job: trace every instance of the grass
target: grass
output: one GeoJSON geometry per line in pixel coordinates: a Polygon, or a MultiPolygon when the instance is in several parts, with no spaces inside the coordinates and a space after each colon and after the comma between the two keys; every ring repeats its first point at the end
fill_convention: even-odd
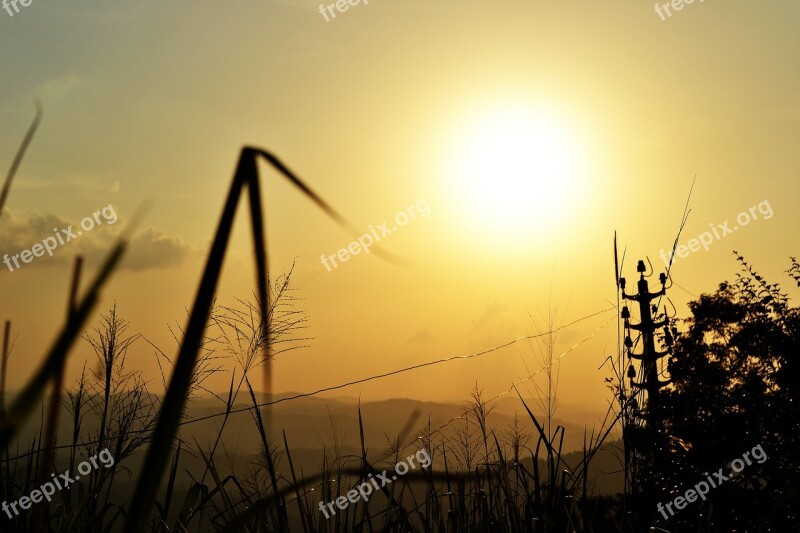
{"type": "MultiPolygon", "coordinates": [[[[353,453],[339,446],[335,435],[316,473],[306,474],[292,455],[291,435],[273,433],[267,402],[259,402],[250,378],[261,365],[270,402],[272,356],[279,350],[297,348],[306,317],[291,306],[290,272],[270,284],[259,161],[264,161],[355,237],[361,233],[326,203],[273,154],[247,146],[242,150],[185,327],[176,332],[177,356],[174,361],[154,345],[163,377],[164,394],[155,394],[137,369],[130,369],[125,355],[132,344],[149,340],[131,333],[115,306],[101,316],[99,328],[84,334],[104,288],[125,253],[131,232],[123,234],[79,298],[80,264],[78,260],[64,323],[40,366],[7,407],[6,368],[13,351],[10,323],[6,321],[0,375],[0,499],[11,502],[33,490],[52,474],[75,469],[77,455],[109,448],[116,461],[112,468],[95,470],[71,490],[59,492],[51,504],[38,504],[32,511],[10,519],[0,515],[3,531],[107,532],[180,531],[498,531],[502,532],[637,531],[648,522],[647,511],[634,518],[623,497],[602,497],[594,493],[591,463],[610,447],[607,441],[626,411],[629,400],[615,393],[618,410],[610,407],[601,429],[585,436],[579,460],[570,459],[563,451],[565,428],[554,424],[558,385],[556,336],[565,327],[554,310],[544,318],[545,326],[534,336],[541,366],[520,384],[544,369],[546,382],[533,390],[545,415],[541,421],[514,387],[527,418],[502,431],[489,424],[493,398],[486,400],[477,385],[469,402],[449,433],[430,424],[408,442],[415,415],[378,456],[368,451],[360,405],[358,409],[360,448],[353,453]],[[254,303],[242,300],[236,307],[217,306],[214,299],[238,207],[246,192],[253,239],[255,275],[254,303]],[[216,351],[232,356],[238,366],[232,377],[217,433],[208,449],[180,437],[187,403],[203,390],[203,380],[223,368],[216,351]],[[319,510],[318,503],[335,499],[422,446],[434,460],[430,466],[411,471],[373,495],[368,502],[356,501],[327,520],[319,510]],[[240,395],[246,394],[261,450],[249,471],[232,467],[225,450],[225,430],[240,395]],[[62,395],[64,362],[82,335],[97,357],[97,372],[83,372],[75,385],[62,395]],[[53,386],[49,406],[27,442],[20,442],[21,431],[46,396],[47,386],[53,386]],[[69,415],[69,444],[56,445],[61,404],[69,415]],[[135,477],[135,487],[121,486],[121,481],[135,477]],[[202,474],[186,465],[201,463],[202,474]]],[[[11,184],[42,116],[37,106],[37,114],[19,150],[0,194],[0,214],[9,193],[11,184]]],[[[479,355],[453,357],[351,382],[356,383],[426,366],[479,355]]],[[[376,248],[375,255],[396,263],[396,258],[376,248]]],[[[616,369],[618,382],[625,377],[616,369]]]]}

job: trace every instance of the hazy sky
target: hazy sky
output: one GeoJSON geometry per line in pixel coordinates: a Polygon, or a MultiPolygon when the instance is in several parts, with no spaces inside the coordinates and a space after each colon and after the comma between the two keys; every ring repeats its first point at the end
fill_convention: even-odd
{"type": "MultiPolygon", "coordinates": [[[[353,239],[263,165],[271,268],[279,274],[296,262],[294,285],[309,318],[309,348],[279,356],[275,363],[275,390],[307,391],[445,356],[473,353],[523,336],[555,306],[566,323],[615,303],[612,246],[613,231],[627,250],[626,276],[635,278],[635,260],[648,255],[660,271],[659,250],[671,247],[693,176],[697,178],[682,244],[728,221],[732,231],[738,214],[754,206],[758,219],[677,261],[672,270],[677,284],[668,294],[684,317],[686,301],[732,277],[738,269],[730,250],[740,250],[768,279],[787,285],[788,256],[800,254],[796,200],[800,191],[800,3],[793,0],[693,2],[663,21],[648,2],[413,1],[369,0],[326,22],[314,1],[104,2],[35,0],[12,17],[0,10],[0,171],[5,172],[33,115],[33,97],[44,102],[44,120],[14,184],[0,224],[0,253],[13,255],[110,204],[119,217],[13,272],[0,264],[1,312],[19,336],[9,367],[10,386],[19,386],[49,346],[63,318],[71,259],[84,252],[91,272],[124,222],[147,197],[156,200],[125,263],[105,292],[99,312],[116,303],[132,327],[170,354],[177,352],[168,327],[185,321],[241,146],[251,143],[274,152],[365,233],[419,202],[430,210],[384,238],[383,247],[411,263],[400,268],[361,252],[329,273],[319,259],[347,246],[353,239]]],[[[491,396],[539,366],[536,352],[524,342],[481,357],[416,371],[340,391],[368,399],[403,396],[430,399],[464,399],[476,381],[491,396]]],[[[562,360],[559,394],[563,401],[604,403],[607,393],[599,365],[617,346],[613,321],[562,360]]],[[[224,305],[246,297],[254,287],[248,228],[240,215],[218,298],[224,305]]],[[[610,311],[562,331],[556,352],[566,350],[615,315],[610,311]]],[[[143,341],[133,347],[129,360],[156,378],[153,350],[143,341]]],[[[83,341],[70,355],[70,382],[91,354],[83,341]]],[[[224,389],[230,376],[219,375],[211,388],[224,389]]]]}

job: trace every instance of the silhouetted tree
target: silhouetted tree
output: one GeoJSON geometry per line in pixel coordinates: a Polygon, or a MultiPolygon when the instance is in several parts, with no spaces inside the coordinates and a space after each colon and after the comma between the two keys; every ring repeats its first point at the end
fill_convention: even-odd
{"type": "MultiPolygon", "coordinates": [[[[734,283],[723,282],[714,294],[705,294],[689,305],[692,315],[686,322],[687,327],[678,338],[669,365],[674,387],[665,393],[664,404],[667,428],[673,443],[669,460],[660,475],[659,498],[666,503],[723,467],[726,477],[730,472],[729,463],[760,444],[769,458],[762,464],[755,463],[710,492],[707,501],[696,501],[678,513],[669,523],[681,529],[701,525],[703,531],[796,530],[799,496],[800,466],[798,442],[800,433],[800,309],[792,306],[778,284],[769,284],[735,251],[741,270],[734,283]]],[[[793,257],[789,274],[800,286],[800,267],[793,257]]]]}

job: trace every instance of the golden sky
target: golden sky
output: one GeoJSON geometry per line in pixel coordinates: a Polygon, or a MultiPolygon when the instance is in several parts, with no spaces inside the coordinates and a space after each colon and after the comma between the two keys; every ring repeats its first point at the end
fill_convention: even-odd
{"type": "MultiPolygon", "coordinates": [[[[628,252],[626,275],[633,280],[636,260],[647,255],[660,271],[659,251],[671,247],[694,175],[696,182],[681,244],[692,239],[755,207],[756,220],[677,261],[672,272],[679,285],[668,293],[684,317],[686,301],[736,274],[733,248],[746,255],[762,274],[784,285],[789,255],[798,255],[800,145],[800,4],[792,0],[694,2],[663,21],[649,3],[369,0],[326,22],[313,1],[59,3],[36,0],[12,17],[0,10],[0,169],[5,172],[32,117],[35,95],[44,103],[45,117],[15,182],[0,224],[0,252],[13,255],[110,204],[121,220],[104,225],[15,271],[0,269],[1,314],[19,335],[9,369],[9,386],[20,385],[51,342],[63,318],[72,256],[84,252],[92,270],[115,234],[146,198],[155,201],[123,266],[104,293],[99,312],[115,302],[132,327],[170,354],[177,352],[167,326],[184,323],[241,146],[251,144],[273,151],[364,233],[416,204],[426,212],[384,238],[382,247],[410,262],[401,268],[361,252],[330,272],[320,262],[354,240],[264,165],[262,169],[271,269],[279,274],[296,261],[294,284],[310,319],[310,347],[279,356],[274,365],[276,391],[307,391],[446,356],[474,353],[531,333],[532,321],[557,306],[566,323],[614,304],[612,240],[615,229],[628,252]]],[[[537,367],[535,353],[526,342],[480,357],[412,372],[339,391],[369,399],[396,397],[462,400],[476,381],[492,396],[537,367]]],[[[559,395],[567,403],[605,403],[606,391],[598,366],[616,347],[615,320],[562,360],[559,395]]],[[[253,280],[248,226],[240,216],[218,297],[225,305],[251,293],[253,280]]],[[[562,331],[557,352],[566,350],[614,315],[611,311],[562,331]]],[[[157,378],[152,350],[139,342],[130,359],[157,378]]],[[[70,355],[70,382],[91,354],[83,341],[70,355]]],[[[230,376],[218,375],[211,388],[225,389],[230,376]]]]}

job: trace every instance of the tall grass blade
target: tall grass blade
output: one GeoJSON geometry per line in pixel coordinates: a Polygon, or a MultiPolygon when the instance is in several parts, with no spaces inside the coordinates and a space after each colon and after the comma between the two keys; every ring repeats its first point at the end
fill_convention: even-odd
{"type": "Polygon", "coordinates": [[[101,290],[117,266],[128,244],[127,238],[124,236],[119,239],[90,285],[86,294],[76,308],[74,313],[70,315],[45,359],[30,381],[23,389],[11,407],[0,429],[0,449],[4,449],[21,427],[32,409],[40,400],[48,383],[56,374],[62,366],[72,345],[81,333],[86,322],[91,312],[98,301],[101,290]]]}
{"type": "MultiPolygon", "coordinates": [[[[262,313],[262,327],[267,327],[268,289],[266,246],[263,224],[257,157],[261,156],[267,161],[340,225],[355,231],[354,227],[325,202],[274,156],[266,151],[246,146],[241,153],[199,286],[167,391],[160,414],[128,514],[129,520],[125,528],[126,533],[144,531],[149,515],[150,507],[160,484],[183,411],[198,354],[210,312],[232,230],[234,218],[243,191],[246,186],[250,197],[250,218],[253,235],[258,285],[257,290],[258,306],[262,313]]],[[[267,338],[267,355],[269,343],[267,338]]]]}
{"type": "MultiPolygon", "coordinates": [[[[55,374],[48,410],[47,422],[44,433],[44,458],[39,467],[38,478],[40,487],[46,482],[55,461],[55,447],[65,370],[63,359],[55,374]]],[[[77,256],[75,260],[70,291],[67,304],[67,320],[75,309],[82,264],[82,256],[77,256]]],[[[33,528],[36,532],[42,528],[43,521],[49,514],[49,508],[48,503],[43,501],[38,505],[36,510],[33,514],[33,528]]]]}
{"type": "Polygon", "coordinates": [[[37,100],[35,100],[36,114],[18,150],[4,181],[3,187],[0,191],[0,215],[1,217],[8,196],[13,179],[40,123],[43,115],[42,104],[37,100]]]}

